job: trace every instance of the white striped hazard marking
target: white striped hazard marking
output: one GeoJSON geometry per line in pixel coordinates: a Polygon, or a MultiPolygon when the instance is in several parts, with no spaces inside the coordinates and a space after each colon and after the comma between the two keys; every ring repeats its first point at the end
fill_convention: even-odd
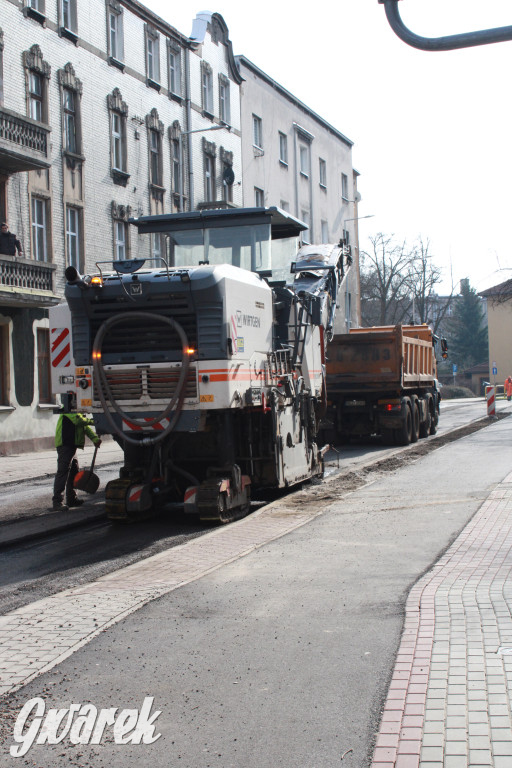
{"type": "Polygon", "coordinates": [[[51,361],[52,367],[69,367],[71,363],[70,335],[69,328],[51,328],[51,361]]]}
{"type": "MultiPolygon", "coordinates": [[[[142,425],[139,423],[135,423],[128,420],[123,419],[123,430],[128,431],[140,431],[149,430],[162,431],[168,427],[169,423],[169,419],[165,419],[153,425],[142,425]]],[[[152,421],[152,417],[144,417],[142,421],[148,422],[152,421]]]]}

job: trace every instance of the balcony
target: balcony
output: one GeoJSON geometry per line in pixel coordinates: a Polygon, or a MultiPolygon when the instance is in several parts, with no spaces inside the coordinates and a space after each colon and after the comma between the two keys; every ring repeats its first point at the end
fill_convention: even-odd
{"type": "Polygon", "coordinates": [[[45,262],[41,262],[0,254],[0,304],[13,306],[44,307],[52,306],[59,303],[60,299],[53,291],[53,274],[57,265],[45,262]]]}
{"type": "Polygon", "coordinates": [[[50,127],[0,106],[0,169],[10,174],[20,172],[50,168],[49,153],[49,141],[50,127]]]}

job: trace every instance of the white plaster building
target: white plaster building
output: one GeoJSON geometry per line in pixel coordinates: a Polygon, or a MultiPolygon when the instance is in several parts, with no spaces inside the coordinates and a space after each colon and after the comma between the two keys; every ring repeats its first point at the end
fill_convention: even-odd
{"type": "Polygon", "coordinates": [[[151,245],[127,224],[130,216],[190,209],[213,200],[227,200],[227,204],[242,205],[242,187],[223,182],[223,172],[229,167],[240,180],[241,170],[239,76],[224,20],[216,14],[201,15],[194,24],[194,40],[186,37],[135,0],[0,0],[0,217],[21,240],[23,255],[0,254],[0,454],[52,444],[55,420],[49,381],[49,327],[46,308],[61,300],[65,267],[72,263],[81,273],[94,270],[95,261],[161,255],[164,244],[156,240],[151,245]]]}
{"type": "Polygon", "coordinates": [[[347,288],[340,297],[336,321],[336,333],[360,324],[359,258],[357,223],[357,205],[359,198],[357,190],[357,174],[352,165],[352,142],[244,56],[236,56],[243,80],[241,92],[243,179],[243,206],[276,205],[291,213],[310,226],[304,241],[314,243],[336,243],[343,239],[350,245],[353,266],[349,273],[347,288]]]}

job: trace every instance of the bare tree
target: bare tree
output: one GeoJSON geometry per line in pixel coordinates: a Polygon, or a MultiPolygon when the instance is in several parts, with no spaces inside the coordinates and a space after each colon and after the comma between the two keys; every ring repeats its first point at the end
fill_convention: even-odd
{"type": "Polygon", "coordinates": [[[430,241],[419,236],[414,247],[414,257],[411,259],[407,281],[408,288],[412,301],[411,319],[413,323],[426,323],[432,326],[434,333],[438,331],[453,302],[455,290],[452,279],[451,291],[449,296],[439,297],[434,289],[442,280],[442,270],[434,264],[432,255],[430,251],[430,241]]]}
{"type": "Polygon", "coordinates": [[[405,241],[400,244],[395,241],[392,235],[378,234],[370,238],[372,249],[361,253],[361,308],[363,325],[393,325],[403,321],[412,307],[409,278],[416,251],[408,249],[405,241]]]}

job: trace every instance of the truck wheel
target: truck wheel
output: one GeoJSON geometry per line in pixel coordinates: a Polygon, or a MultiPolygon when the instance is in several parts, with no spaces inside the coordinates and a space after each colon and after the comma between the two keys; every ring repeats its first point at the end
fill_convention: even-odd
{"type": "Polygon", "coordinates": [[[418,403],[416,398],[411,401],[412,424],[411,437],[411,442],[414,443],[418,441],[420,426],[420,416],[418,403]]]}
{"type": "Polygon", "coordinates": [[[439,419],[439,415],[437,411],[437,409],[434,404],[434,407],[432,415],[431,413],[430,435],[435,435],[437,431],[437,426],[439,419]]]}
{"type": "Polygon", "coordinates": [[[413,430],[412,419],[411,404],[407,400],[405,418],[400,428],[394,430],[395,434],[395,440],[398,445],[406,446],[412,441],[412,428],[413,430]]]}
{"type": "Polygon", "coordinates": [[[432,417],[431,416],[430,405],[427,401],[426,416],[426,420],[420,423],[419,436],[421,438],[426,438],[430,435],[432,417]]]}

